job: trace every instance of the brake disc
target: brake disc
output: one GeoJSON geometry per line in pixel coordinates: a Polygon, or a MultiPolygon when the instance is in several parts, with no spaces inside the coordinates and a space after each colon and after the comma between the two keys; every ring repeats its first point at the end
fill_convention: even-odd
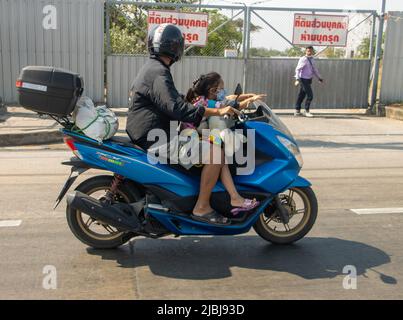
{"type": "MultiPolygon", "coordinates": [[[[281,202],[283,206],[287,211],[290,221],[296,212],[296,204],[294,200],[292,198],[285,194],[281,194],[279,197],[281,202]]],[[[280,217],[277,208],[273,213],[273,206],[270,206],[269,210],[268,211],[270,212],[265,213],[266,218],[271,218],[274,222],[278,223],[282,223],[282,221],[280,217]]]]}

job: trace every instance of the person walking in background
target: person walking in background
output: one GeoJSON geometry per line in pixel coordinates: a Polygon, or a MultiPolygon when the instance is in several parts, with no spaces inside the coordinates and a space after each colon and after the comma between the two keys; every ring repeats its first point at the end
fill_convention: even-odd
{"type": "Polygon", "coordinates": [[[313,99],[312,83],[312,79],[315,75],[318,78],[319,82],[323,83],[323,79],[315,65],[313,54],[314,54],[314,50],[312,46],[306,48],[305,56],[301,57],[296,68],[296,72],[295,76],[296,80],[295,86],[299,85],[300,89],[297,100],[296,104],[294,116],[301,116],[301,107],[304,100],[306,97],[305,106],[305,117],[314,117],[310,111],[310,106],[313,99]]]}

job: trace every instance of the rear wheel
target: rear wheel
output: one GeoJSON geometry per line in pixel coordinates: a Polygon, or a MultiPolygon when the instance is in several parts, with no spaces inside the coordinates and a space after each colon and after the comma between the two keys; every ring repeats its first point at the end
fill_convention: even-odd
{"type": "Polygon", "coordinates": [[[311,229],[315,223],[318,211],[318,206],[316,197],[313,191],[309,186],[305,188],[292,188],[279,195],[282,204],[286,209],[290,218],[289,223],[285,224],[282,221],[274,205],[273,204],[267,207],[264,213],[258,219],[254,226],[255,231],[264,239],[275,244],[289,244],[299,240],[305,236],[311,229]]]}
{"type": "MultiPolygon", "coordinates": [[[[115,248],[127,242],[134,234],[130,232],[121,231],[101,221],[92,218],[86,214],[76,209],[71,208],[68,204],[66,211],[66,217],[70,229],[77,238],[84,243],[94,248],[104,249],[115,248]]],[[[97,199],[104,197],[106,193],[110,188],[113,178],[112,176],[96,176],[81,183],[75,190],[81,192],[97,199]]],[[[131,185],[123,182],[119,186],[113,201],[116,202],[130,203],[138,201],[142,198],[139,191],[131,185]]]]}

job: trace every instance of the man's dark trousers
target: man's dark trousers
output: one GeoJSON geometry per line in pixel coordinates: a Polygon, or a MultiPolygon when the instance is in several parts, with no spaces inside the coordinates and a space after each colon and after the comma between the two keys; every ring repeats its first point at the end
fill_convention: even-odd
{"type": "Polygon", "coordinates": [[[306,96],[305,106],[305,109],[308,113],[310,109],[310,105],[313,99],[313,93],[311,85],[312,83],[312,79],[305,79],[301,78],[300,80],[299,78],[300,85],[300,89],[297,100],[296,106],[296,110],[299,111],[301,110],[301,105],[306,96]]]}

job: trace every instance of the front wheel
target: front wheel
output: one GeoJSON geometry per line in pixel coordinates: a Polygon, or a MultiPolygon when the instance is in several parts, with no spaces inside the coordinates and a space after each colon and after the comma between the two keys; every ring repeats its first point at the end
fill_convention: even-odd
{"type": "Polygon", "coordinates": [[[268,206],[259,218],[253,227],[254,229],[262,238],[275,244],[289,244],[299,240],[305,236],[311,229],[316,221],[318,210],[318,206],[316,197],[313,191],[310,187],[306,187],[302,188],[292,188],[278,195],[282,204],[285,208],[289,216],[289,223],[285,224],[282,221],[274,204],[268,206]]]}

